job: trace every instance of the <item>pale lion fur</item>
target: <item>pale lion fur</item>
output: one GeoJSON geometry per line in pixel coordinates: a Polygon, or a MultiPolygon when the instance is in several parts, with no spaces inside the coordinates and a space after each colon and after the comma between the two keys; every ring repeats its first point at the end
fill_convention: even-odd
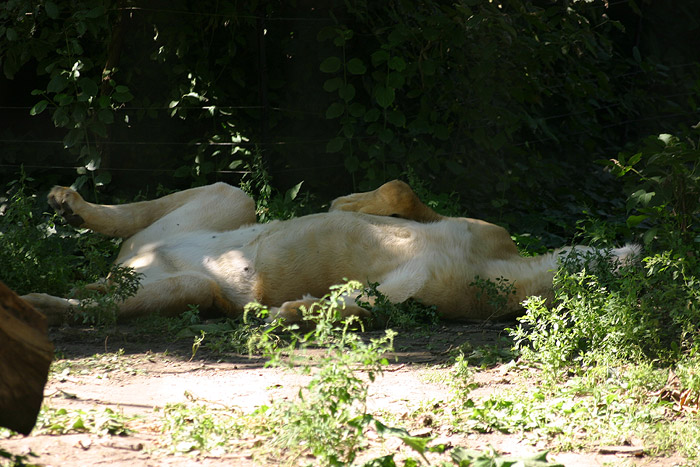
{"type": "MultiPolygon", "coordinates": [[[[116,262],[143,275],[136,295],[119,304],[119,318],[128,318],[149,313],[178,314],[193,305],[238,317],[247,303],[256,301],[272,308],[274,315],[295,321],[301,305],[308,306],[326,293],[331,286],[352,278],[365,284],[379,283],[379,290],[395,303],[411,298],[435,307],[442,318],[459,320],[483,320],[518,311],[523,300],[532,294],[552,298],[552,282],[560,254],[583,247],[572,247],[535,257],[521,257],[505,228],[475,219],[442,217],[423,204],[405,183],[394,180],[371,192],[354,194],[334,200],[330,212],[255,225],[255,202],[241,190],[222,183],[186,190],[151,201],[112,206],[90,204],[69,188],[55,187],[49,195],[49,201],[71,224],[108,235],[125,238],[116,262]],[[493,310],[482,301],[473,283],[476,277],[493,280],[504,277],[516,288],[505,309],[493,310]]],[[[79,301],[34,293],[22,297],[47,315],[51,323],[61,322],[79,301]]],[[[623,261],[636,253],[635,247],[629,246],[611,252],[623,261]]],[[[367,317],[367,312],[348,299],[345,313],[367,317]]]]}

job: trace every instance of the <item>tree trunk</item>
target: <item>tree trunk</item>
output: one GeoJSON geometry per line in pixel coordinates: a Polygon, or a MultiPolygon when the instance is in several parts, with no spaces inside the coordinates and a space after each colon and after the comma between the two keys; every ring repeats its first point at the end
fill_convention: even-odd
{"type": "Polygon", "coordinates": [[[47,380],[49,367],[53,357],[53,346],[48,337],[47,321],[45,317],[20,298],[0,281],[0,425],[26,435],[30,433],[34,426],[43,400],[43,391],[47,380]]]}

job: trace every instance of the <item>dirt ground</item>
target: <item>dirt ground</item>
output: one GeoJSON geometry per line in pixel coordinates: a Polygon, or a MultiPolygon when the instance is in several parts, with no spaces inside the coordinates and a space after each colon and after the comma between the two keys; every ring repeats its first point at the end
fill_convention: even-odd
{"type": "MultiPolygon", "coordinates": [[[[235,453],[218,453],[194,457],[186,454],[176,455],[163,451],[160,431],[162,415],[158,410],[169,403],[185,402],[190,398],[214,407],[234,407],[247,412],[278,398],[294,398],[307,377],[282,368],[265,368],[263,360],[240,355],[228,355],[223,360],[200,350],[192,360],[192,340],[145,339],[134,335],[130,327],[121,327],[110,337],[85,329],[70,327],[50,331],[60,358],[45,389],[45,402],[49,407],[87,410],[108,408],[138,417],[128,424],[134,431],[126,436],[102,436],[87,433],[59,435],[33,434],[27,437],[0,438],[0,448],[16,455],[35,454],[29,461],[46,466],[64,467],[94,465],[125,466],[239,466],[259,465],[245,446],[235,453]],[[91,363],[72,366],[71,361],[82,362],[88,359],[91,363]]],[[[412,410],[421,405],[449,399],[449,367],[445,364],[452,350],[466,343],[474,347],[495,342],[503,331],[503,325],[450,325],[424,332],[401,333],[397,338],[391,365],[370,387],[369,411],[391,412],[407,426],[427,425],[411,418],[412,410]]],[[[432,436],[447,445],[482,450],[491,446],[505,455],[533,454],[547,447],[530,444],[519,435],[489,434],[453,435],[448,427],[428,425],[418,429],[420,435],[432,436]]],[[[621,452],[609,454],[587,452],[550,454],[549,459],[570,466],[634,465],[669,466],[682,464],[682,459],[637,457],[621,452]]],[[[480,386],[473,394],[488,395],[512,384],[507,370],[499,366],[479,372],[475,377],[480,386]]],[[[400,443],[385,442],[372,448],[379,455],[386,455],[401,448],[400,443]]]]}

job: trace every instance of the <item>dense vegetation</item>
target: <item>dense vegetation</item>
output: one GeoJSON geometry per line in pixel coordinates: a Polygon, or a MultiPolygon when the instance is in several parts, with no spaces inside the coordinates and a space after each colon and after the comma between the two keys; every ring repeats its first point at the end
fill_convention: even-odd
{"type": "MultiPolygon", "coordinates": [[[[1,127],[0,279],[19,292],[42,291],[59,294],[104,275],[119,243],[73,230],[46,212],[44,197],[51,184],[72,184],[89,199],[107,203],[149,198],[174,190],[221,180],[241,185],[257,199],[260,221],[317,211],[340,193],[373,188],[394,177],[408,180],[428,204],[443,212],[484,218],[507,226],[527,255],[573,240],[605,247],[628,240],[644,246],[638,263],[612,271],[571,261],[557,276],[557,305],[547,308],[535,297],[511,332],[514,346],[507,352],[548,375],[534,392],[494,398],[480,405],[469,399],[469,354],[460,355],[454,364],[457,387],[452,421],[464,429],[543,429],[552,414],[582,417],[589,402],[600,409],[600,397],[625,429],[661,423],[658,415],[630,416],[664,385],[668,371],[675,373],[686,396],[700,394],[700,126],[700,50],[697,46],[699,7],[698,2],[496,0],[352,2],[328,2],[321,6],[303,2],[143,2],[136,0],[9,0],[0,7],[0,114],[6,124],[1,127]],[[579,405],[556,404],[575,395],[579,405]],[[529,400],[526,414],[513,403],[529,400]],[[600,376],[615,367],[615,377],[600,376]]],[[[392,431],[370,415],[349,410],[366,389],[354,379],[350,364],[362,355],[350,352],[344,374],[316,384],[356,383],[333,406],[349,431],[342,447],[322,446],[314,454],[332,464],[351,460],[369,423],[384,434],[392,431]]],[[[194,331],[199,343],[212,348],[277,352],[269,342],[250,344],[261,332],[249,323],[201,324],[195,310],[169,326],[194,331]]],[[[414,304],[375,311],[390,325],[416,326],[414,304]]],[[[671,438],[697,448],[697,419],[687,428],[664,425],[671,438]]],[[[110,325],[114,302],[98,297],[89,324],[110,325]]],[[[341,331],[341,345],[372,354],[367,361],[379,372],[379,344],[372,351],[341,331]]],[[[262,414],[280,420],[308,416],[295,405],[269,408],[262,414]]],[[[500,284],[481,283],[486,288],[497,303],[500,284]]],[[[133,278],[125,277],[120,294],[133,292],[133,278]]],[[[328,355],[337,359],[343,352],[334,340],[328,355]]],[[[168,411],[171,422],[190,407],[168,411]]],[[[309,433],[287,433],[291,444],[309,433]]],[[[577,420],[593,434],[593,420],[577,420]]]]}
{"type": "Polygon", "coordinates": [[[674,6],[673,20],[667,15],[671,2],[599,1],[459,1],[328,2],[321,6],[300,2],[169,2],[50,0],[34,2],[11,0],[0,7],[0,48],[3,122],[3,181],[15,180],[21,164],[41,189],[55,182],[83,187],[90,197],[157,195],[160,185],[170,189],[223,180],[237,184],[245,173],[263,164],[282,193],[299,182],[323,204],[330,198],[354,190],[372,188],[391,178],[415,176],[434,192],[459,194],[463,211],[513,226],[519,231],[569,238],[571,225],[586,205],[596,214],[618,214],[620,188],[595,161],[614,159],[621,150],[632,151],[643,137],[665,133],[682,137],[696,119],[699,51],[692,40],[700,7],[691,1],[674,6]]]}

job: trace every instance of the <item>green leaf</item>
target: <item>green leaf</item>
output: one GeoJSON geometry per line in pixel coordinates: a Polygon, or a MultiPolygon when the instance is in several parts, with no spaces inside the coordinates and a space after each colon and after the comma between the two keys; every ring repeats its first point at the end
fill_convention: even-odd
{"type": "Polygon", "coordinates": [[[127,92],[123,93],[119,92],[115,92],[112,96],[113,100],[119,103],[124,103],[129,101],[133,99],[133,95],[131,93],[127,92]]]}
{"type": "Polygon", "coordinates": [[[381,86],[377,86],[375,90],[375,98],[377,102],[381,107],[386,108],[392,105],[395,99],[395,92],[394,88],[381,86]]]}
{"type": "Polygon", "coordinates": [[[446,125],[436,125],[433,130],[433,133],[435,137],[441,140],[445,141],[449,139],[449,131],[446,125]]]}
{"type": "Polygon", "coordinates": [[[320,43],[327,40],[332,39],[337,36],[336,27],[326,26],[319,31],[317,35],[317,39],[320,43]]]}
{"type": "Polygon", "coordinates": [[[114,121],[114,114],[112,110],[110,109],[100,109],[97,113],[98,120],[106,124],[112,124],[114,121]]]}
{"type": "Polygon", "coordinates": [[[342,132],[344,136],[348,139],[350,139],[354,136],[355,132],[355,126],[351,124],[344,124],[342,128],[342,132]]]}
{"type": "Polygon", "coordinates": [[[39,114],[43,112],[45,110],[49,103],[47,100],[42,100],[38,102],[31,108],[30,113],[30,115],[34,116],[39,114]]]}
{"type": "Polygon", "coordinates": [[[321,63],[320,67],[320,71],[327,73],[334,73],[340,70],[342,63],[338,57],[332,56],[327,58],[321,63]]]}
{"type": "Polygon", "coordinates": [[[398,127],[404,127],[406,122],[406,118],[402,111],[396,110],[392,110],[387,113],[387,120],[394,125],[398,127]]]}
{"type": "Polygon", "coordinates": [[[353,156],[349,156],[345,158],[344,164],[349,173],[353,173],[359,169],[360,165],[359,159],[357,157],[353,156]]]}
{"type": "Polygon", "coordinates": [[[85,15],[86,18],[94,19],[99,17],[105,15],[106,12],[103,6],[97,6],[88,11],[85,15]]]}
{"type": "Polygon", "coordinates": [[[107,185],[111,182],[112,176],[111,178],[111,173],[107,171],[101,171],[95,178],[95,185],[98,186],[103,186],[107,185]]]}
{"type": "Polygon", "coordinates": [[[371,56],[371,61],[374,66],[377,66],[384,62],[388,61],[390,56],[388,52],[382,49],[375,51],[371,56]]]}
{"type": "Polygon", "coordinates": [[[98,86],[96,82],[90,78],[84,77],[79,79],[78,85],[81,89],[83,93],[90,97],[95,97],[98,93],[98,86]]]}
{"type": "Polygon", "coordinates": [[[633,215],[628,217],[627,222],[627,226],[631,228],[635,227],[641,223],[649,217],[648,215],[633,215]]]}
{"type": "Polygon", "coordinates": [[[405,81],[404,75],[398,72],[390,72],[387,76],[387,80],[386,82],[389,87],[400,88],[404,85],[405,81]]]}
{"type": "Polygon", "coordinates": [[[62,107],[66,107],[73,103],[75,100],[74,96],[70,94],[60,93],[60,94],[55,95],[54,100],[58,105],[62,107]]]}
{"type": "Polygon", "coordinates": [[[339,91],[339,95],[344,101],[348,102],[354,98],[356,93],[355,88],[352,84],[346,84],[340,88],[339,91]]]}
{"type": "Polygon", "coordinates": [[[58,74],[52,78],[49,82],[47,86],[47,92],[58,93],[64,90],[68,86],[68,81],[67,77],[61,74],[58,74]]]}
{"type": "Polygon", "coordinates": [[[393,57],[389,60],[388,64],[389,68],[400,72],[406,69],[406,63],[404,59],[400,57],[393,57]]]}
{"type": "Polygon", "coordinates": [[[658,232],[658,227],[656,227],[649,229],[643,236],[643,241],[645,245],[649,245],[654,239],[656,236],[658,232]]]}
{"type": "Polygon", "coordinates": [[[76,104],[71,115],[73,122],[79,123],[84,122],[87,116],[87,111],[84,105],[85,104],[76,104]]]}
{"type": "Polygon", "coordinates": [[[381,111],[379,109],[373,108],[372,108],[365,113],[364,118],[365,122],[369,123],[374,122],[375,122],[379,119],[381,115],[381,111]]]}
{"type": "Polygon", "coordinates": [[[336,137],[328,142],[326,148],[326,152],[329,153],[336,153],[342,150],[346,140],[342,137],[336,137]]]}
{"type": "MultiPolygon", "coordinates": [[[[390,454],[385,456],[377,458],[372,459],[366,462],[362,467],[398,467],[394,459],[394,454],[390,454]]],[[[404,466],[407,464],[404,462],[404,466]]]]}
{"type": "Polygon", "coordinates": [[[12,28],[8,28],[5,33],[8,40],[11,41],[16,41],[18,38],[18,33],[12,28]]]}
{"type": "Polygon", "coordinates": [[[327,120],[334,119],[340,117],[345,112],[345,107],[342,103],[338,102],[333,102],[328,108],[325,115],[327,120]]]}
{"type": "Polygon", "coordinates": [[[630,198],[628,204],[628,208],[632,206],[636,206],[640,204],[645,207],[649,205],[649,204],[652,199],[656,194],[655,192],[648,192],[644,189],[640,189],[630,195],[630,198]]]}
{"type": "Polygon", "coordinates": [[[408,436],[401,436],[400,438],[406,445],[410,447],[415,451],[423,455],[426,451],[427,445],[433,439],[427,438],[408,436]]]}
{"type": "Polygon", "coordinates": [[[366,73],[367,69],[363,62],[358,58],[353,58],[348,61],[347,66],[348,71],[352,74],[357,75],[361,75],[366,73]]]}
{"type": "Polygon", "coordinates": [[[350,105],[349,110],[350,115],[354,117],[359,118],[364,116],[366,110],[364,105],[357,102],[355,102],[350,105]]]}
{"type": "Polygon", "coordinates": [[[289,202],[290,202],[296,199],[303,183],[303,180],[288,190],[285,194],[285,200],[289,202]]]}
{"type": "Polygon", "coordinates": [[[109,97],[105,95],[101,95],[97,100],[97,103],[100,109],[105,109],[111,108],[111,101],[109,97]]]}
{"type": "Polygon", "coordinates": [[[634,46],[632,50],[634,59],[637,63],[641,63],[642,59],[641,54],[637,46],[634,46]]]}
{"type": "Polygon", "coordinates": [[[92,122],[89,127],[90,131],[96,134],[101,137],[106,138],[107,136],[107,132],[105,124],[98,120],[92,122]]]}
{"type": "Polygon", "coordinates": [[[379,139],[386,144],[390,144],[394,137],[394,133],[389,129],[383,128],[385,129],[381,129],[378,133],[379,139]]]}
{"type": "Polygon", "coordinates": [[[334,77],[336,78],[332,78],[325,81],[323,87],[325,91],[329,92],[333,92],[339,89],[343,84],[343,80],[339,77],[334,77]]]}
{"type": "Polygon", "coordinates": [[[46,12],[48,17],[52,19],[56,19],[59,17],[60,11],[58,7],[55,3],[51,1],[47,1],[45,5],[46,12]]]}
{"type": "Polygon", "coordinates": [[[70,148],[84,141],[84,137],[85,135],[84,130],[80,129],[71,129],[63,139],[63,143],[65,148],[70,148]]]}
{"type": "Polygon", "coordinates": [[[53,114],[52,119],[56,127],[64,127],[68,125],[70,121],[67,110],[63,107],[59,107],[53,114]]]}

